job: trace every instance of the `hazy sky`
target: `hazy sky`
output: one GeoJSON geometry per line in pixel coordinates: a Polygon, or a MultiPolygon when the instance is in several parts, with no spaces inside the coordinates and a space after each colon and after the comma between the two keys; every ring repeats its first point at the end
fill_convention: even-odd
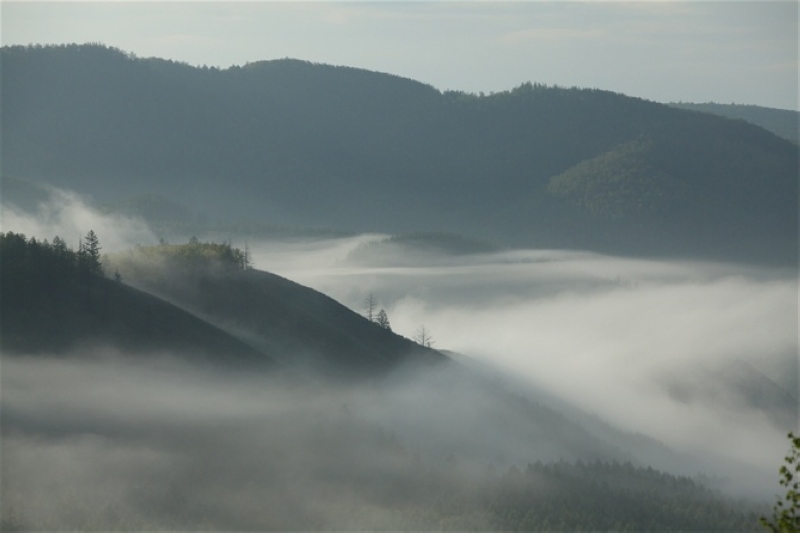
{"type": "Polygon", "coordinates": [[[490,92],[509,89],[525,81],[606,89],[658,101],[735,102],[798,110],[798,2],[465,2],[349,2],[345,3],[271,2],[2,2],[2,44],[101,42],[143,56],[164,57],[199,65],[227,66],[260,60],[289,57],[387,72],[419,80],[441,89],[490,92]]]}

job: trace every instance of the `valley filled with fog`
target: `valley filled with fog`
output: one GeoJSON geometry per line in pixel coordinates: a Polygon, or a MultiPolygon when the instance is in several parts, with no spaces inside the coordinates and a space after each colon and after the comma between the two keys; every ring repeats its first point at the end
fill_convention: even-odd
{"type": "MultiPolygon", "coordinates": [[[[297,238],[273,239],[216,234],[202,236],[247,249],[253,266],[321,292],[364,316],[371,296],[375,313],[384,310],[395,333],[416,341],[423,325],[432,346],[457,361],[457,368],[401,365],[381,380],[339,383],[314,374],[263,375],[191,364],[169,352],[130,355],[113,346],[90,345],[59,355],[3,356],[3,508],[9,524],[25,524],[40,529],[161,529],[410,528],[509,527],[494,514],[466,515],[439,501],[440,494],[462,486],[454,501],[514,486],[514,469],[528,466],[531,479],[561,479],[543,466],[630,464],[696,480],[727,497],[744,498],[740,510],[761,509],[774,496],[777,461],[785,451],[785,437],[797,421],[797,274],[793,269],[698,261],[615,257],[577,250],[505,249],[436,233],[405,241],[377,233],[326,239],[297,238]]],[[[156,245],[158,239],[142,220],[102,213],[71,193],[52,190],[50,200],[31,212],[4,205],[2,230],[44,237],[80,235],[85,227],[96,227],[110,257],[137,245],[156,245]]]]}
{"type": "Polygon", "coordinates": [[[800,529],[800,441],[798,217],[797,5],[579,5],[574,3],[301,5],[275,3],[151,5],[17,3],[1,8],[9,35],[0,48],[2,97],[0,119],[0,531],[748,531],[800,529]]]}
{"type": "Polygon", "coordinates": [[[507,374],[541,392],[557,397],[626,431],[646,434],[677,450],[709,458],[709,474],[725,472],[740,483],[763,491],[773,483],[775,458],[784,447],[785,433],[795,426],[797,413],[788,397],[783,405],[763,404],[770,391],[743,383],[759,373],[797,398],[797,274],[792,270],[690,261],[620,258],[576,251],[540,250],[514,250],[472,255],[417,253],[409,248],[394,256],[395,265],[371,266],[368,261],[353,259],[353,251],[386,236],[366,236],[322,242],[250,243],[256,265],[319,290],[364,313],[366,297],[372,292],[380,308],[385,309],[395,331],[414,339],[422,325],[430,331],[437,349],[451,350],[507,374]],[[741,477],[727,467],[732,463],[742,466],[741,477]]]}

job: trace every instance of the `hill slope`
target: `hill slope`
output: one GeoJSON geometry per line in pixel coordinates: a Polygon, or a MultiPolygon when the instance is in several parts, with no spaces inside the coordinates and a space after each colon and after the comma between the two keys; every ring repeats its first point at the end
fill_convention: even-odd
{"type": "Polygon", "coordinates": [[[756,125],[796,144],[800,141],[800,133],[798,129],[800,125],[800,112],[789,110],[770,108],[752,105],[708,103],[681,103],[669,104],[675,107],[683,109],[699,111],[710,113],[733,119],[740,119],[756,125]]]}
{"type": "Polygon", "coordinates": [[[428,349],[375,324],[321,293],[271,273],[255,270],[224,269],[215,261],[203,261],[215,244],[190,243],[182,245],[164,245],[138,248],[112,257],[111,264],[129,282],[142,289],[172,301],[218,325],[276,356],[288,364],[308,363],[332,372],[348,374],[362,371],[387,370],[405,362],[444,362],[446,358],[434,350],[428,349]]]}
{"type": "Polygon", "coordinates": [[[85,275],[77,264],[75,254],[65,248],[25,240],[24,236],[8,232],[0,235],[0,265],[2,269],[0,280],[0,349],[4,354],[69,353],[76,350],[86,352],[111,348],[130,354],[176,355],[200,362],[211,362],[225,366],[243,364],[274,367],[274,359],[226,333],[217,327],[167,302],[122,283],[105,278],[85,275]]]}
{"type": "Polygon", "coordinates": [[[241,215],[270,223],[396,233],[420,230],[456,232],[503,242],[553,247],[580,247],[620,253],[662,253],[760,261],[797,261],[797,146],[749,124],[597,90],[567,89],[526,84],[510,91],[482,97],[453,92],[443,93],[415,81],[367,71],[288,60],[258,62],[225,70],[201,68],[155,59],[139,59],[110,48],[86,46],[2,48],[3,173],[47,182],[106,200],[146,193],[161,194],[217,216],[241,215]]]}
{"type": "Polygon", "coordinates": [[[433,363],[446,361],[446,357],[376,325],[324,295],[270,273],[243,269],[244,254],[228,245],[195,243],[141,248],[116,256],[109,268],[121,274],[126,284],[85,272],[85,257],[70,250],[59,240],[52,245],[9,232],[0,239],[0,258],[2,262],[2,348],[8,352],[66,353],[88,345],[112,346],[127,352],[170,352],[214,359],[223,364],[228,360],[270,364],[278,360],[290,366],[309,364],[318,369],[349,377],[389,370],[404,362],[419,361],[433,363]]]}

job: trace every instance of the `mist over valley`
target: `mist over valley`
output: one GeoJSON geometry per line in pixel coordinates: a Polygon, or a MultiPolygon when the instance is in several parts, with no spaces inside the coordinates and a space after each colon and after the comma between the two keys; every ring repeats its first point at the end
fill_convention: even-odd
{"type": "Polygon", "coordinates": [[[787,116],[756,111],[761,125],[602,91],[529,84],[489,96],[440,90],[415,81],[362,70],[285,59],[220,69],[142,58],[100,45],[3,47],[2,206],[0,245],[0,348],[2,352],[2,525],[7,530],[757,530],[778,492],[777,473],[789,432],[798,430],[797,143],[779,135],[787,116]]]}

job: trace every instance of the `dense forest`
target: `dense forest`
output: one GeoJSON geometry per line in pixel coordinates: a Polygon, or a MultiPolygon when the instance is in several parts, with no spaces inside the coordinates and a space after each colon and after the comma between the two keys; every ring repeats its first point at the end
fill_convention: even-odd
{"type": "Polygon", "coordinates": [[[527,84],[488,96],[438,91],[429,86],[391,75],[293,60],[262,61],[225,69],[201,68],[159,59],[144,59],[99,45],[3,47],[3,174],[46,182],[119,206],[141,195],[156,195],[215,219],[243,218],[263,224],[384,232],[445,231],[511,244],[564,248],[577,247],[617,253],[729,258],[757,262],[795,262],[797,257],[797,145],[744,121],[679,109],[606,91],[527,84]]]}

